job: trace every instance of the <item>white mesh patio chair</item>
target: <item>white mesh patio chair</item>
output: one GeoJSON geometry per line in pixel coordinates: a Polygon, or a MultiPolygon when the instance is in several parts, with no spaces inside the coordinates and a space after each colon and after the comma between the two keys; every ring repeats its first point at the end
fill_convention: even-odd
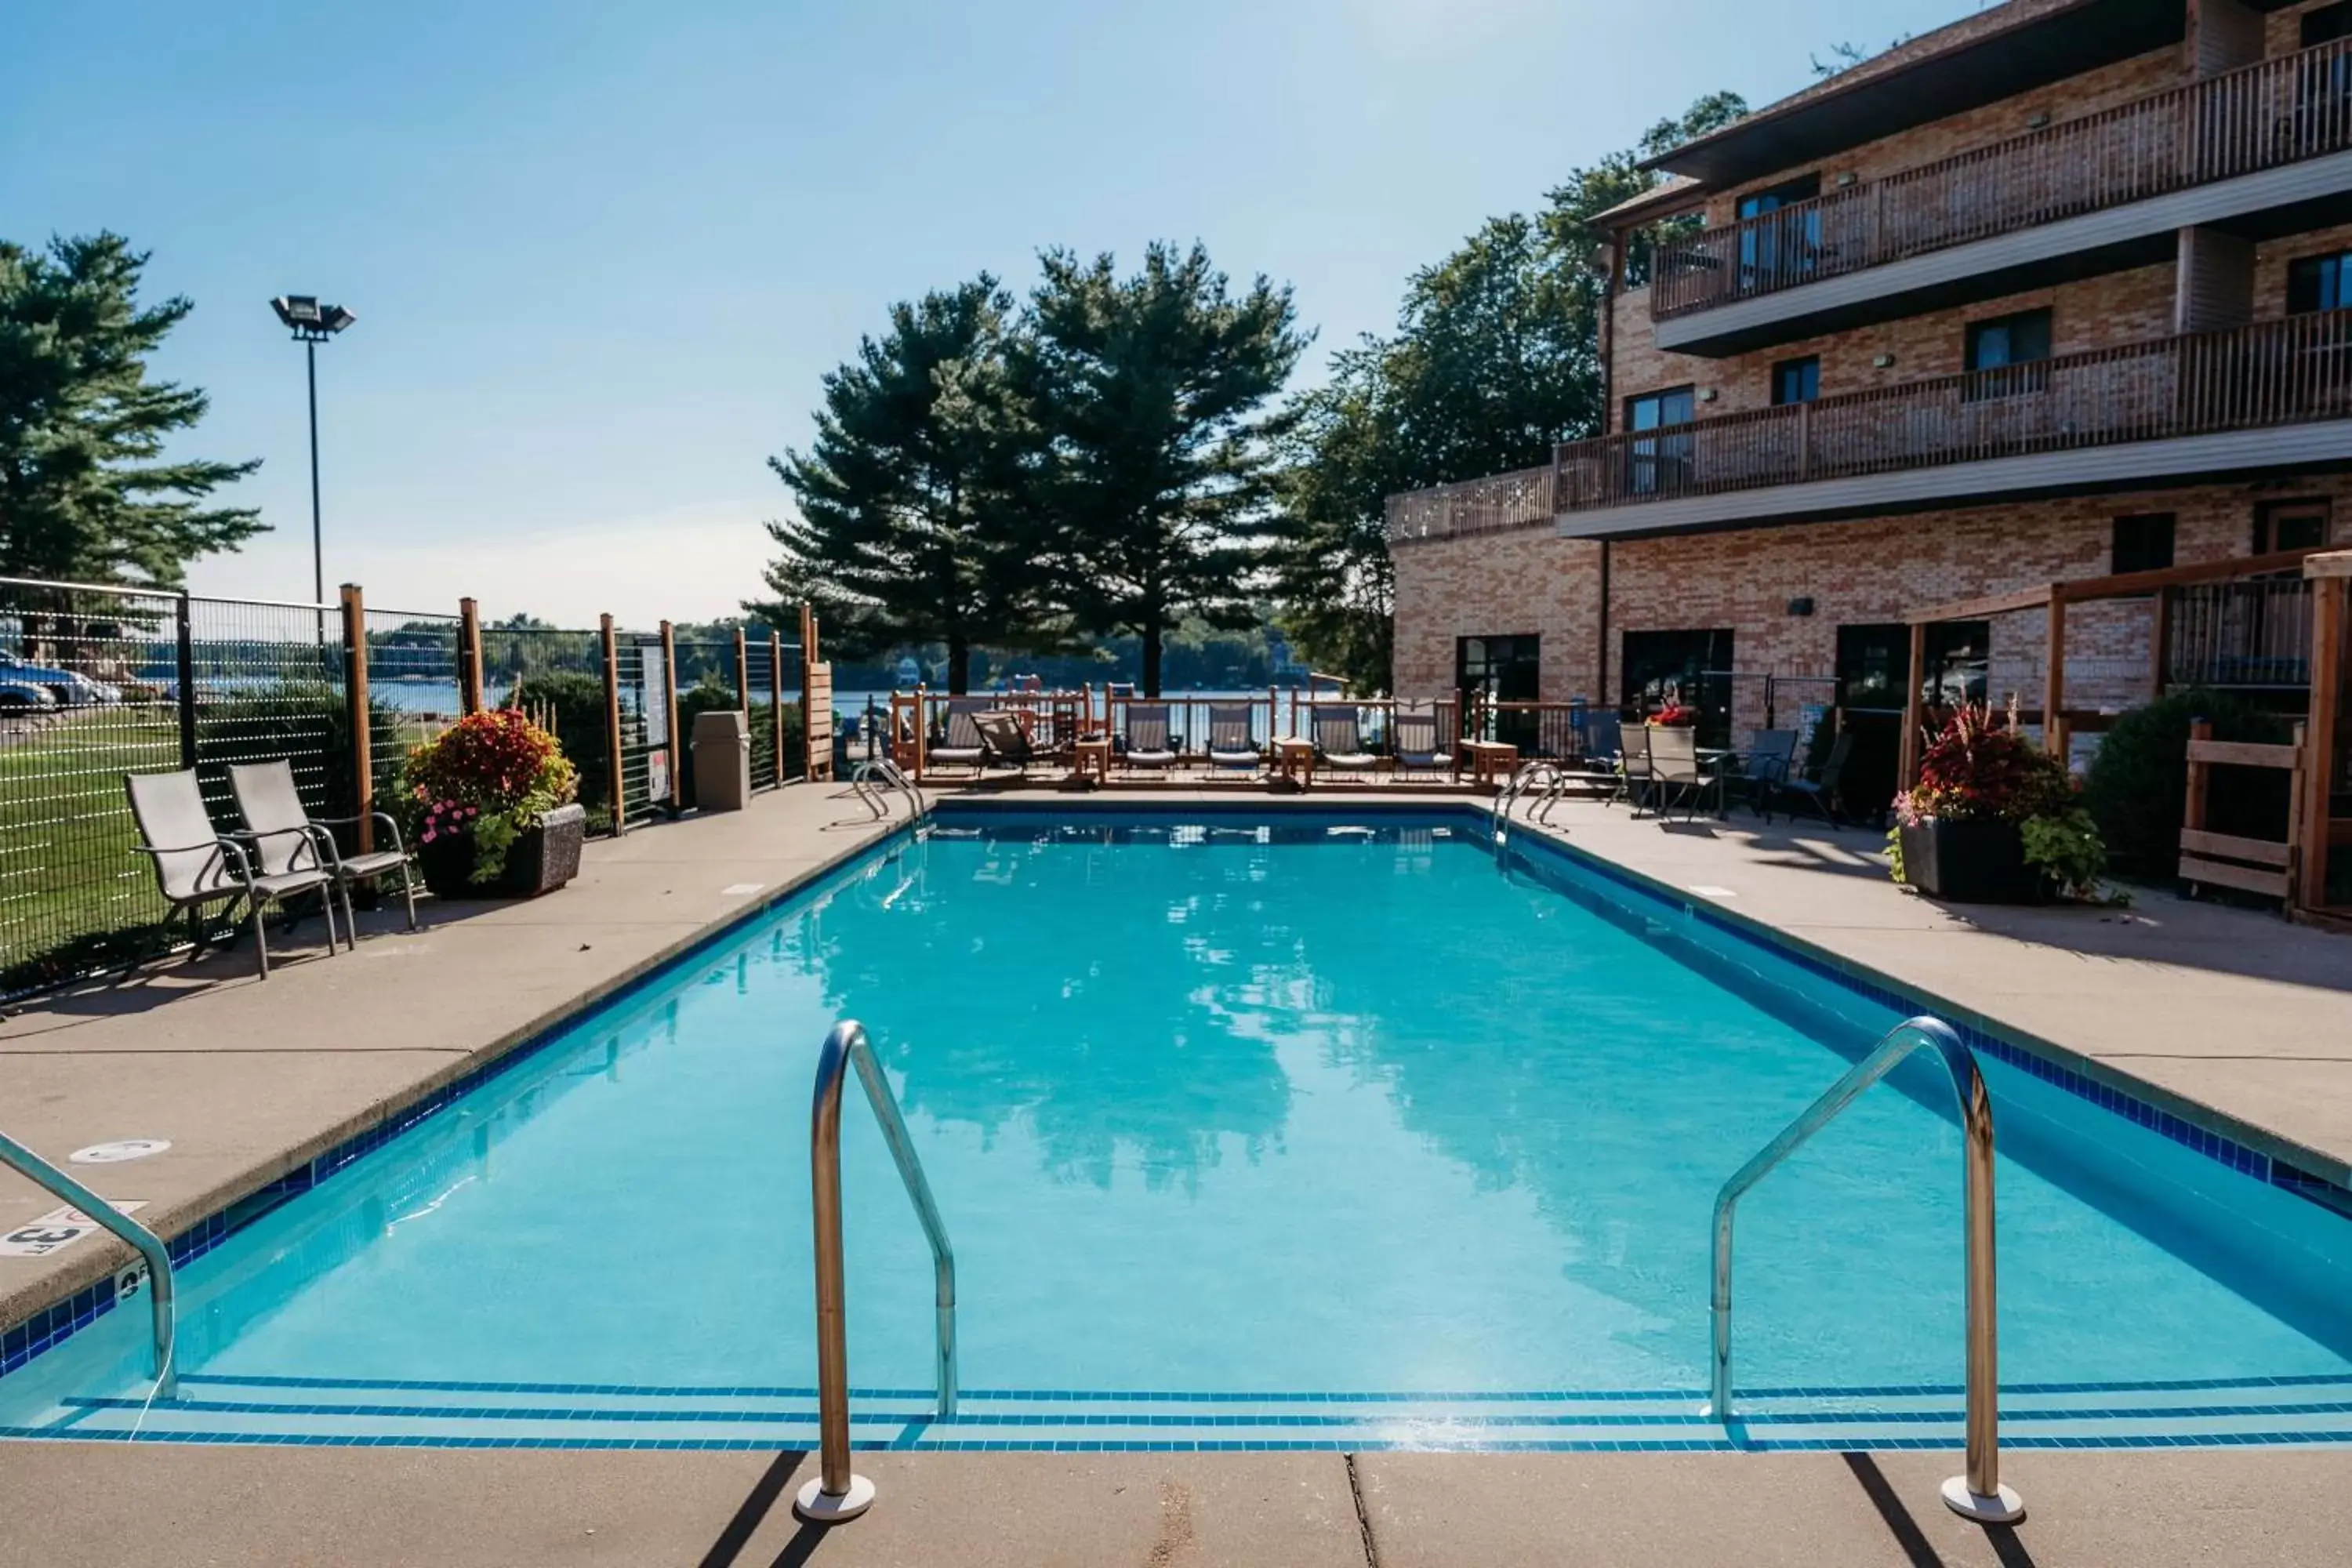
{"type": "Polygon", "coordinates": [[[367,816],[389,834],[392,847],[347,856],[341,854],[332,828],[357,825],[362,818],[312,818],[301,802],[290,763],[280,761],[231,765],[227,771],[232,792],[255,846],[257,866],[266,874],[292,870],[300,831],[307,829],[343,901],[345,946],[355,946],[355,917],[351,889],[354,882],[373,881],[397,869],[401,876],[408,931],[417,930],[412,866],[394,817],[380,810],[367,816]]]}
{"type": "Polygon", "coordinates": [[[1312,740],[1317,749],[1317,767],[1343,772],[1368,772],[1379,766],[1380,757],[1365,748],[1361,738],[1358,709],[1353,705],[1316,704],[1311,710],[1312,740]]]}
{"type": "Polygon", "coordinates": [[[1247,703],[1211,704],[1208,708],[1207,759],[1213,770],[1255,771],[1264,765],[1265,752],[1254,734],[1253,708],[1247,703]]]}
{"type": "Polygon", "coordinates": [[[1401,772],[1444,773],[1451,771],[1454,760],[1452,752],[1441,735],[1438,715],[1434,712],[1397,711],[1392,718],[1392,736],[1397,766],[1401,772]]]}
{"type": "Polygon", "coordinates": [[[205,807],[194,771],[125,775],[126,794],[142,841],[136,847],[152,860],[158,890],[174,914],[190,911],[201,952],[204,911],[216,904],[231,915],[239,899],[245,900],[256,941],[259,978],[268,979],[268,958],[263,916],[266,905],[314,890],[321,893],[326,913],[330,954],[337,951],[331,876],[307,827],[284,835],[248,835],[246,841],[216,833],[205,807]],[[264,839],[290,841],[293,850],[283,857],[283,869],[269,872],[257,866],[255,854],[264,839]]]}

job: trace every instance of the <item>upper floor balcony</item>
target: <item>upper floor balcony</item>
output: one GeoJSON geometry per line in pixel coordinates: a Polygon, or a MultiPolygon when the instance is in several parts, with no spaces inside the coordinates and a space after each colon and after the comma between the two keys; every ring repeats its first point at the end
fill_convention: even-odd
{"type": "Polygon", "coordinates": [[[1392,497],[1386,509],[1391,542],[1454,536],[1554,521],[1562,535],[1595,538],[1900,512],[2039,494],[2122,489],[2203,478],[2352,462],[2352,309],[2293,316],[2221,331],[2188,334],[1564,444],[1550,467],[1392,497]]]}
{"type": "Polygon", "coordinates": [[[2337,40],[2259,62],[1872,182],[1853,184],[1660,248],[1650,300],[1660,349],[1716,355],[2169,256],[2176,231],[2200,225],[2262,228],[2303,207],[2313,223],[2342,219],[2308,208],[2352,195],[2352,40],[2337,40]]]}

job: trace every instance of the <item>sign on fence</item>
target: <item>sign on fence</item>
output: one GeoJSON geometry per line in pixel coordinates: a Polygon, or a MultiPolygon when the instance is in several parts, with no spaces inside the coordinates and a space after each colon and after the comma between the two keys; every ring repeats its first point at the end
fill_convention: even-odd
{"type": "MultiPolygon", "coordinates": [[[[648,746],[666,747],[669,742],[667,669],[663,648],[659,644],[647,643],[641,649],[640,702],[648,746]]],[[[652,793],[658,799],[666,795],[666,789],[657,784],[652,793]]]]}

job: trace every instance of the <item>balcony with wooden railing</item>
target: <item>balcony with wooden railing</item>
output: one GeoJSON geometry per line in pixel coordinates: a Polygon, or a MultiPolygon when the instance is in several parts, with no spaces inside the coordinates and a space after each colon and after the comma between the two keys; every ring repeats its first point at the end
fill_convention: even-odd
{"type": "MultiPolygon", "coordinates": [[[[2299,315],[2224,331],[2182,335],[1730,415],[1564,445],[1557,452],[1553,500],[1562,516],[1933,468],[2352,418],[2352,310],[2299,315]]],[[[2296,458],[2252,451],[2190,455],[2189,468],[2151,465],[2149,474],[2242,467],[2296,458]]],[[[2101,480],[2085,464],[2084,472],[2035,472],[2038,486],[2101,480]]],[[[1860,492],[1821,498],[1825,504],[1864,505],[1885,498],[1860,492]]],[[[1418,514],[1417,497],[1392,500],[1391,516],[1418,514]]],[[[1738,520],[1718,507],[1709,517],[1669,520],[1665,525],[1738,520]]],[[[1991,493],[1973,480],[1969,493],[1991,493]]]]}
{"type": "Polygon", "coordinates": [[[1393,544],[1496,532],[1552,523],[1555,514],[1554,488],[1555,466],[1549,465],[1391,496],[1384,503],[1389,541],[1393,544]]]}
{"type": "Polygon", "coordinates": [[[1660,248],[1652,281],[1652,316],[1662,321],[1958,246],[2352,149],[2352,38],[2284,55],[1871,182],[1857,184],[1660,248]]]}

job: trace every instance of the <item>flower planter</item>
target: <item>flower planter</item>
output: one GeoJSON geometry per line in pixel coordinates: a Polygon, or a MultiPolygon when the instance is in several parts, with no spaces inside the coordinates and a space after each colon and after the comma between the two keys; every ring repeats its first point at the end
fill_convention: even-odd
{"type": "Polygon", "coordinates": [[[585,833],[585,808],[575,803],[541,814],[537,826],[520,835],[509,849],[500,874],[487,883],[471,881],[477,855],[471,830],[438,834],[433,843],[415,846],[417,861],[426,885],[437,899],[530,898],[559,888],[577,876],[585,833]]]}
{"type": "Polygon", "coordinates": [[[1927,896],[1955,902],[2021,903],[2041,901],[2047,895],[2042,876],[2025,861],[2021,830],[2016,824],[1998,818],[1954,820],[1929,819],[1899,827],[1905,882],[1927,896]]]}

